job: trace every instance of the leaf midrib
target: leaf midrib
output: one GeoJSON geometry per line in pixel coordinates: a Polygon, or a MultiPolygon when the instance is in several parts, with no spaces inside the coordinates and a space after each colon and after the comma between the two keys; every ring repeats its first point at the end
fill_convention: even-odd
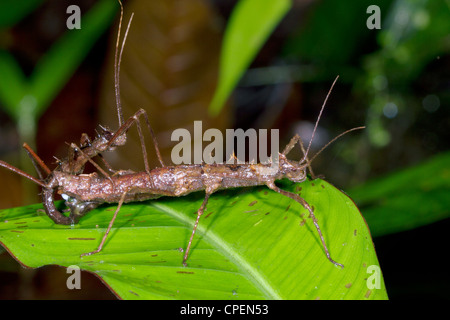
{"type": "MultiPolygon", "coordinates": [[[[266,277],[250,264],[235,250],[230,246],[220,237],[210,229],[206,233],[204,227],[199,224],[196,231],[199,232],[213,244],[215,248],[219,249],[219,251],[228,257],[232,261],[233,261],[238,268],[243,274],[247,276],[248,280],[256,285],[268,299],[272,299],[281,300],[282,298],[270,284],[266,278],[266,277]]],[[[191,220],[187,218],[185,214],[176,210],[169,206],[156,202],[152,202],[150,205],[166,213],[175,219],[183,223],[193,227],[191,220]]]]}

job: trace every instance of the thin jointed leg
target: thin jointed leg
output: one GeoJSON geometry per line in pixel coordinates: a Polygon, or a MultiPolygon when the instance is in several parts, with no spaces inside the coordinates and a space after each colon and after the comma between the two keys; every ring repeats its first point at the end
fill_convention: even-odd
{"type": "Polygon", "coordinates": [[[197,218],[191,235],[185,254],[183,260],[183,264],[184,266],[188,265],[186,263],[188,257],[192,242],[194,236],[199,222],[199,220],[205,209],[210,195],[212,194],[210,193],[206,193],[202,204],[199,209],[197,213],[197,218]]]}
{"type": "Polygon", "coordinates": [[[82,257],[85,256],[89,256],[96,253],[99,253],[102,249],[108,235],[112,227],[114,222],[121,207],[122,206],[126,196],[127,192],[124,192],[121,197],[113,217],[109,224],[109,225],[105,234],[97,250],[79,255],[82,257]]]}
{"type": "Polygon", "coordinates": [[[297,142],[299,143],[301,150],[303,154],[303,158],[301,162],[305,161],[309,170],[310,173],[313,179],[315,179],[315,176],[313,172],[310,164],[311,162],[308,158],[302,141],[299,135],[297,134],[293,137],[292,137],[290,141],[286,146],[282,153],[283,155],[287,156],[289,153],[294,147],[297,142]]]}
{"type": "Polygon", "coordinates": [[[304,156],[304,160],[305,160],[309,171],[313,180],[317,179],[312,169],[310,160],[308,158],[302,141],[300,137],[299,139],[299,144],[301,148],[302,152],[304,156]]]}
{"type": "Polygon", "coordinates": [[[145,119],[154,144],[158,159],[163,168],[165,166],[161,156],[156,137],[152,129],[146,112],[144,109],[140,109],[131,117],[116,131],[114,135],[108,143],[107,147],[113,145],[116,140],[121,136],[125,134],[134,123],[136,123],[137,128],[139,136],[144,160],[145,169],[148,173],[150,171],[149,167],[147,153],[144,138],[139,120],[139,117],[143,115],[145,119]]]}
{"type": "Polygon", "coordinates": [[[341,264],[337,262],[332,259],[319,226],[316,218],[313,212],[313,211],[307,202],[297,194],[286,191],[277,187],[274,182],[270,182],[266,185],[271,189],[296,201],[301,204],[304,208],[308,210],[321,240],[324,250],[329,261],[336,265],[342,267],[340,268],[344,268],[345,267],[341,264]]]}
{"type": "Polygon", "coordinates": [[[83,152],[83,150],[74,143],[71,143],[70,148],[71,146],[71,149],[80,153],[89,162],[101,173],[112,182],[112,180],[108,173],[107,173],[95,162],[87,155],[83,152]]]}

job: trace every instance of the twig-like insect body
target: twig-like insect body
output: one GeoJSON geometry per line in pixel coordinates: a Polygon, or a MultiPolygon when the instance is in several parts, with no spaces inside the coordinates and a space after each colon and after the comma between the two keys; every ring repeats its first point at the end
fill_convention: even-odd
{"type": "MultiPolygon", "coordinates": [[[[312,138],[305,152],[300,136],[294,136],[279,156],[276,170],[269,164],[256,163],[236,164],[201,164],[165,166],[159,151],[158,145],[145,110],[141,109],[124,122],[121,108],[118,71],[124,44],[129,27],[128,25],[118,60],[118,40],[116,44],[115,75],[116,102],[120,127],[114,132],[102,127],[102,131],[92,142],[86,134],[81,136],[80,147],[72,143],[68,158],[61,161],[57,168],[52,172],[27,144],[23,145],[32,160],[40,180],[0,160],[0,165],[25,177],[42,187],[42,200],[46,213],[55,223],[67,225],[77,223],[79,219],[91,210],[104,203],[119,203],[97,250],[81,255],[84,256],[94,254],[101,251],[118,213],[124,203],[154,199],[164,196],[183,196],[193,192],[204,191],[206,196],[197,212],[197,216],[188,245],[184,253],[183,262],[185,266],[188,258],[193,238],[202,215],[212,194],[222,189],[257,186],[264,185],[276,192],[288,197],[302,205],[309,212],[318,234],[328,260],[337,266],[344,266],[332,259],[321,230],[313,211],[308,203],[297,194],[280,189],[274,182],[286,178],[294,182],[304,182],[307,178],[307,169],[312,173],[310,163],[323,149],[347,132],[363,128],[359,127],[346,131],[332,140],[310,160],[307,156],[310,149],[312,138]],[[146,171],[134,172],[129,170],[115,171],[105,162],[110,175],[91,159],[105,152],[109,152],[126,143],[126,133],[133,124],[137,125],[146,171]],[[157,155],[162,167],[150,170],[141,127],[139,121],[139,117],[144,117],[152,137],[157,155]],[[71,214],[67,216],[57,210],[54,204],[54,195],[55,191],[62,196],[71,214]],[[304,155],[300,161],[288,160],[286,156],[298,143],[304,155]],[[88,161],[98,169],[99,173],[83,174],[84,166],[88,161]]],[[[313,137],[321,115],[336,79],[333,84],[323,104],[313,132],[313,137]]],[[[121,4],[121,20],[122,22],[123,9],[121,4]]],[[[119,26],[118,39],[120,38],[120,24],[119,26]]]]}

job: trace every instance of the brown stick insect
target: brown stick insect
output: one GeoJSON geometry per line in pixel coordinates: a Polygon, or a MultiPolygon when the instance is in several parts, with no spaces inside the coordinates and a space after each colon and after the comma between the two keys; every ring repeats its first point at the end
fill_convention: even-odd
{"type": "Polygon", "coordinates": [[[91,141],[87,135],[83,133],[79,146],[72,144],[67,158],[60,161],[58,167],[52,171],[26,143],[23,145],[30,157],[39,175],[38,179],[1,160],[0,165],[29,179],[42,187],[42,200],[46,213],[55,223],[67,225],[77,223],[86,213],[104,203],[119,203],[97,250],[80,255],[85,256],[99,253],[102,249],[119,211],[124,203],[154,199],[164,196],[180,197],[198,191],[205,191],[205,198],[197,212],[197,216],[183,259],[183,265],[186,265],[192,243],[200,218],[205,210],[210,196],[216,191],[224,189],[265,185],[276,192],[288,197],[302,205],[309,213],[317,231],[327,258],[331,263],[342,268],[345,267],[332,259],[317,220],[311,207],[305,199],[294,193],[283,190],[276,186],[275,181],[286,178],[299,184],[307,179],[307,169],[313,174],[310,165],[314,158],[333,142],[346,133],[363,127],[353,128],[342,133],[329,142],[309,160],[307,156],[323,110],[337,78],[330,89],[323,104],[314,128],[312,137],[306,150],[299,136],[294,136],[279,156],[279,162],[276,170],[268,170],[271,164],[256,163],[234,164],[227,163],[197,164],[166,166],[161,157],[156,139],[145,111],[141,109],[126,121],[123,120],[120,97],[119,75],[121,58],[132,16],[125,32],[120,52],[118,52],[123,9],[122,4],[115,54],[115,92],[119,123],[119,128],[114,132],[102,127],[96,138],[91,141]],[[134,123],[137,127],[142,148],[145,171],[135,172],[128,170],[115,171],[104,161],[110,175],[91,159],[125,144],[127,132],[134,123]],[[142,130],[138,119],[143,116],[149,129],[161,167],[150,170],[142,130]],[[66,205],[71,210],[68,217],[56,209],[54,202],[55,191],[63,197],[66,205]],[[287,156],[298,142],[303,153],[303,158],[299,161],[288,160],[287,156]],[[92,163],[99,172],[84,174],[84,167],[87,162],[92,163]]]}

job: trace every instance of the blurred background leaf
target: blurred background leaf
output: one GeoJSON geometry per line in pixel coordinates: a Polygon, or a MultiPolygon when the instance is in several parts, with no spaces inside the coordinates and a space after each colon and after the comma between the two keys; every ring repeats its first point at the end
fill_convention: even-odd
{"type": "Polygon", "coordinates": [[[209,107],[209,112],[213,115],[217,115],[220,111],[241,77],[270,34],[291,7],[291,0],[280,0],[276,1],[268,0],[240,0],[234,9],[232,15],[229,19],[222,46],[220,65],[219,82],[209,107]]]}
{"type": "MultiPolygon", "coordinates": [[[[5,75],[0,82],[0,97],[9,115],[19,123],[22,121],[20,117],[25,117],[24,113],[32,113],[26,117],[31,117],[34,124],[68,80],[99,36],[105,31],[117,8],[111,1],[102,0],[82,18],[82,24],[84,28],[67,31],[46,53],[38,62],[29,78],[24,75],[14,57],[7,52],[1,52],[0,59],[1,72],[5,75]],[[22,109],[24,99],[33,99],[33,106],[26,110],[22,109]]],[[[22,138],[35,138],[26,136],[22,138]]]]}
{"type": "Polygon", "coordinates": [[[27,84],[27,80],[24,76],[22,71],[12,55],[5,51],[0,51],[0,69],[2,73],[2,77],[0,79],[0,95],[2,102],[2,106],[11,118],[18,122],[20,116],[17,111],[20,104],[20,102],[27,93],[28,89],[27,84]]]}
{"type": "Polygon", "coordinates": [[[34,10],[44,1],[42,0],[34,0],[20,1],[20,2],[12,0],[3,0],[0,4],[0,28],[9,27],[19,22],[24,17],[34,10]]]}
{"type": "Polygon", "coordinates": [[[375,237],[416,228],[450,217],[450,175],[450,153],[448,152],[434,157],[426,162],[416,166],[396,172],[388,176],[375,179],[361,186],[357,186],[349,190],[348,193],[364,213],[365,218],[371,229],[371,234],[375,237]]]}
{"type": "Polygon", "coordinates": [[[100,0],[81,19],[82,28],[78,30],[68,30],[61,39],[54,44],[39,61],[34,70],[30,78],[31,86],[31,93],[38,102],[37,107],[37,116],[40,116],[64,85],[101,35],[106,31],[118,9],[117,5],[114,1],[106,0],[100,0]]]}

